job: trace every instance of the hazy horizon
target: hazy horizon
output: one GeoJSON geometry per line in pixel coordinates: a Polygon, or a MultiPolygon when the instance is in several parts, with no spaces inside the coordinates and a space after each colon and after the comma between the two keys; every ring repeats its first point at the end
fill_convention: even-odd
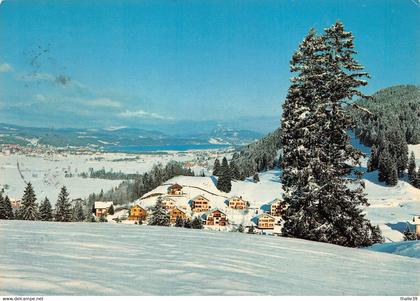
{"type": "Polygon", "coordinates": [[[282,103],[289,85],[289,61],[293,52],[312,26],[320,32],[338,19],[354,34],[358,60],[364,65],[372,77],[364,91],[369,94],[394,84],[418,84],[418,62],[406,63],[415,58],[418,47],[418,5],[412,1],[372,1],[356,4],[352,1],[327,1],[320,3],[305,1],[211,1],[189,2],[155,1],[90,2],[76,1],[16,1],[4,1],[0,6],[0,118],[2,122],[26,126],[66,128],[102,128],[123,126],[148,129],[161,128],[189,131],[195,127],[213,127],[218,124],[239,129],[253,129],[262,133],[274,130],[279,124],[282,103]]]}

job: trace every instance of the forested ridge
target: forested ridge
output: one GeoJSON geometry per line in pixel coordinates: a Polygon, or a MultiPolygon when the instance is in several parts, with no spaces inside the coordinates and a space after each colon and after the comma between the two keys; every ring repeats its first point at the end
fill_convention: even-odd
{"type": "Polygon", "coordinates": [[[399,85],[382,89],[372,95],[370,99],[361,99],[356,103],[373,114],[368,115],[364,112],[359,110],[352,110],[352,116],[356,123],[356,136],[360,139],[362,143],[368,146],[376,145],[380,143],[380,139],[381,133],[385,133],[398,129],[405,139],[408,144],[416,144],[420,143],[420,87],[413,85],[399,85]]]}
{"type": "Polygon", "coordinates": [[[265,171],[273,168],[279,164],[279,151],[281,148],[281,129],[279,128],[261,139],[244,147],[238,152],[234,154],[231,161],[236,165],[242,178],[251,176],[258,172],[265,171]]]}

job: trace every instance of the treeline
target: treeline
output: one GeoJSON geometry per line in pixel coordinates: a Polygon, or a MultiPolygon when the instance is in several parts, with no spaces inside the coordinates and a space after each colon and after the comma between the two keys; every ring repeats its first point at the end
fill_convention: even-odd
{"type": "MultiPolygon", "coordinates": [[[[232,187],[231,180],[245,180],[246,176],[245,175],[246,173],[241,172],[236,163],[232,159],[229,164],[227,158],[223,157],[221,164],[218,158],[214,161],[213,174],[214,176],[218,176],[218,181],[216,186],[218,190],[225,192],[230,192],[232,187]]],[[[253,179],[255,182],[259,182],[259,178],[258,173],[253,173],[253,179]]]]}
{"type": "Polygon", "coordinates": [[[261,139],[244,147],[233,155],[231,162],[237,167],[239,174],[238,179],[244,179],[247,177],[252,176],[259,172],[266,171],[274,168],[280,164],[281,159],[280,155],[281,143],[281,130],[280,128],[261,139]]]}
{"type": "Polygon", "coordinates": [[[164,166],[161,164],[154,165],[151,171],[139,175],[133,180],[127,180],[122,182],[119,186],[104,193],[96,194],[94,193],[88,196],[88,207],[93,205],[94,201],[110,201],[116,204],[125,204],[139,198],[145,194],[161,185],[168,180],[176,176],[194,176],[193,171],[189,168],[185,168],[181,162],[171,161],[164,166]]]}
{"type": "Polygon", "coordinates": [[[409,85],[403,86],[395,86],[381,90],[374,94],[370,99],[364,100],[360,100],[356,103],[364,110],[352,110],[352,116],[355,121],[356,126],[355,133],[362,143],[371,147],[371,155],[368,164],[368,171],[378,170],[378,180],[392,186],[397,184],[399,178],[403,178],[408,167],[408,144],[415,144],[420,143],[420,90],[417,86],[409,85]]]}
{"type": "Polygon", "coordinates": [[[88,172],[83,172],[79,174],[80,177],[85,178],[95,178],[99,179],[118,180],[134,180],[139,178],[141,174],[137,173],[127,174],[120,171],[116,172],[112,171],[114,170],[107,171],[103,168],[98,170],[94,170],[93,168],[89,168],[88,172]]]}
{"type": "Polygon", "coordinates": [[[0,192],[0,219],[32,220],[67,222],[77,222],[84,221],[89,215],[84,211],[82,201],[77,201],[74,205],[70,202],[68,190],[65,186],[62,187],[56,202],[55,208],[53,209],[48,198],[45,198],[39,205],[37,202],[37,198],[35,192],[31,183],[28,183],[24,191],[20,207],[14,211],[8,196],[3,197],[3,192],[0,192]]]}

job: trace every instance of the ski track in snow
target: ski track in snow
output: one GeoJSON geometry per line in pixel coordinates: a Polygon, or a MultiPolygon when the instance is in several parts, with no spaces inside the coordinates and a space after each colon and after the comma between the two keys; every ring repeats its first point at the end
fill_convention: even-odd
{"type": "Polygon", "coordinates": [[[199,230],[142,226],[87,223],[64,223],[9,221],[0,221],[0,295],[417,295],[419,291],[415,275],[420,269],[420,260],[361,249],[354,249],[295,239],[199,230]]]}

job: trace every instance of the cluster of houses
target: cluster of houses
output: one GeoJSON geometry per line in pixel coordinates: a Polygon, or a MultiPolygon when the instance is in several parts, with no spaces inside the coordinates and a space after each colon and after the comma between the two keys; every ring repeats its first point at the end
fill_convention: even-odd
{"type": "MultiPolygon", "coordinates": [[[[166,194],[159,197],[165,210],[169,213],[170,223],[174,225],[177,219],[190,220],[195,216],[201,219],[203,225],[211,227],[225,227],[230,224],[227,215],[224,210],[217,208],[212,208],[210,200],[203,195],[198,195],[188,201],[188,206],[182,205],[177,205],[176,198],[184,195],[182,186],[178,184],[174,184],[168,187],[166,194]]],[[[252,219],[244,227],[253,227],[263,230],[272,230],[280,223],[281,217],[281,199],[276,199],[265,205],[264,209],[251,207],[249,203],[240,196],[233,196],[224,201],[227,209],[235,210],[245,210],[252,211],[253,215],[252,219]]],[[[139,204],[134,204],[129,210],[128,220],[136,222],[146,220],[148,216],[149,212],[147,208],[139,204]]],[[[96,216],[100,217],[107,214],[113,202],[95,202],[96,216]]]]}

